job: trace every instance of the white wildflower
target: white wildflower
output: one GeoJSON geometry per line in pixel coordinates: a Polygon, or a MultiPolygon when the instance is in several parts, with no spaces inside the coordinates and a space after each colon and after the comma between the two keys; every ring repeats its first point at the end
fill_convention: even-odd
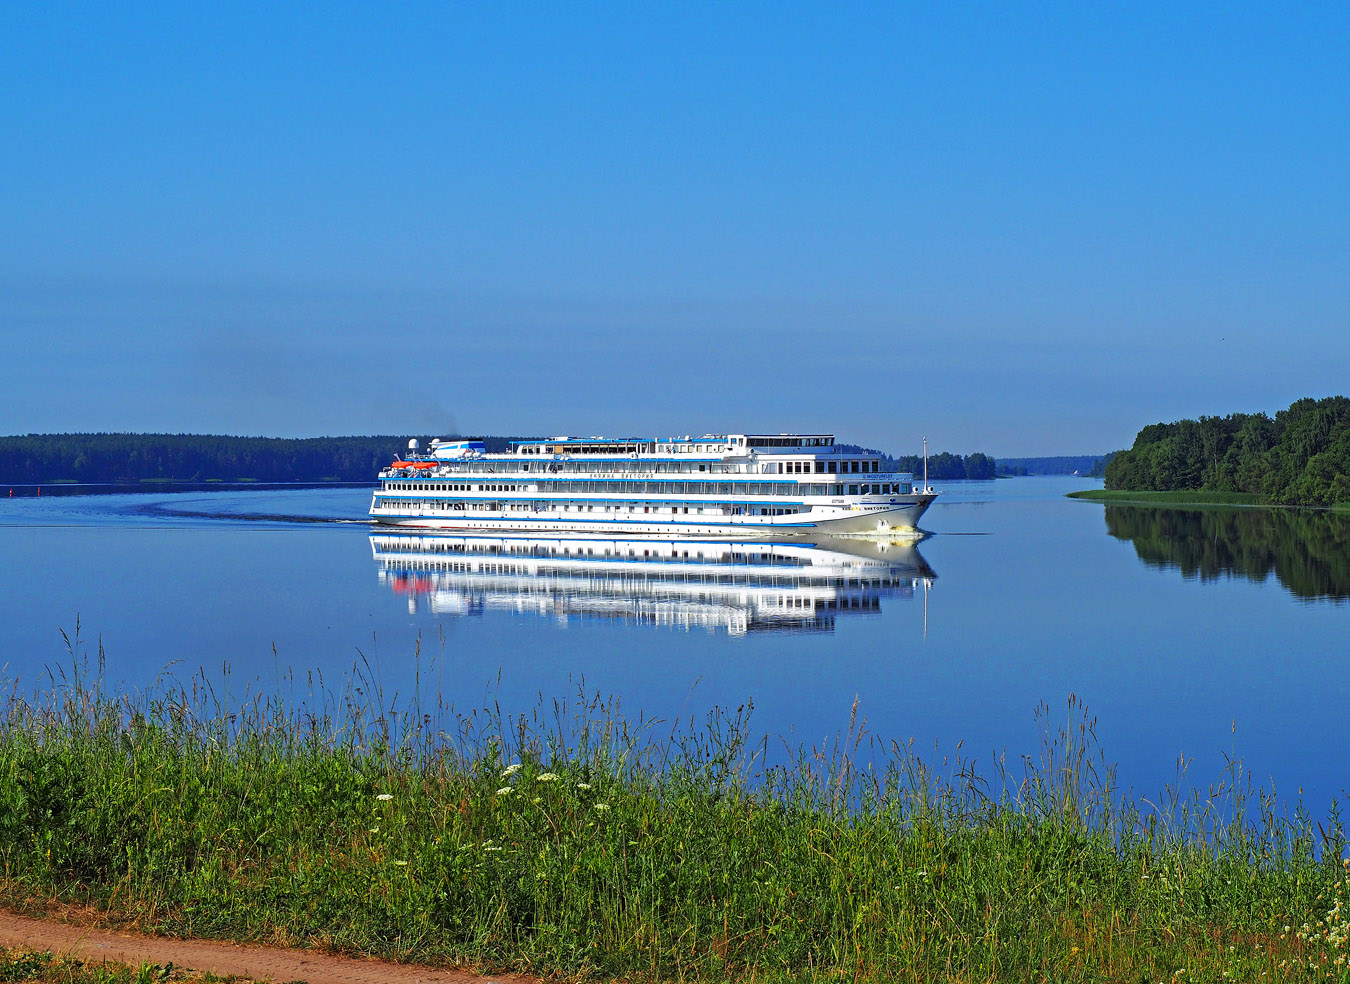
{"type": "Polygon", "coordinates": [[[377,800],[382,802],[391,801],[393,798],[392,794],[386,793],[381,793],[375,797],[377,800]]]}
{"type": "Polygon", "coordinates": [[[605,803],[596,803],[594,807],[597,811],[608,811],[611,807],[605,803]]]}
{"type": "Polygon", "coordinates": [[[592,788],[591,784],[583,782],[578,782],[575,787],[579,790],[586,791],[592,788]]]}
{"type": "Polygon", "coordinates": [[[515,763],[508,766],[502,771],[501,776],[503,778],[509,777],[520,771],[524,767],[519,763],[515,763]]]}
{"type": "Polygon", "coordinates": [[[556,781],[560,778],[556,773],[546,772],[536,776],[537,781],[542,782],[551,782],[556,781]]]}
{"type": "Polygon", "coordinates": [[[408,862],[405,860],[396,860],[392,862],[396,866],[407,866],[408,862]]]}
{"type": "Polygon", "coordinates": [[[514,788],[510,786],[505,786],[497,790],[497,795],[502,796],[508,796],[514,793],[514,788]]]}

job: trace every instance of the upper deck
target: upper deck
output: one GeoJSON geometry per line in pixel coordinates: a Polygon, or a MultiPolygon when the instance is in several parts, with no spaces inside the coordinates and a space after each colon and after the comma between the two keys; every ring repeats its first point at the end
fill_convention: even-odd
{"type": "MultiPolygon", "coordinates": [[[[830,434],[706,434],[700,437],[645,438],[555,437],[512,441],[506,452],[488,453],[482,440],[432,441],[427,454],[418,454],[416,441],[409,441],[410,453],[405,460],[396,460],[379,475],[384,479],[408,477],[413,471],[430,479],[480,474],[511,474],[532,480],[576,477],[612,479],[686,477],[703,480],[747,476],[780,476],[791,483],[834,481],[836,476],[859,474],[882,475],[882,459],[877,453],[839,448],[830,434]]],[[[908,473],[896,474],[906,482],[912,481],[908,473]]]]}
{"type": "Polygon", "coordinates": [[[606,456],[621,455],[658,456],[681,455],[720,457],[783,453],[820,452],[834,447],[834,436],[830,434],[706,434],[699,437],[690,436],[661,438],[574,438],[567,436],[511,442],[512,453],[527,456],[551,455],[584,456],[606,456]]]}

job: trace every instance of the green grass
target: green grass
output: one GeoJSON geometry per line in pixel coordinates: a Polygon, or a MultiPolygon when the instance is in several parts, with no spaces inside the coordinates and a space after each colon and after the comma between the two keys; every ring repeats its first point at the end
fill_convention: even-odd
{"type": "Polygon", "coordinates": [[[1066,493],[1068,497],[1102,502],[1126,504],[1181,505],[1263,506],[1271,505],[1264,497],[1254,493],[1181,490],[1177,491],[1138,491],[1093,489],[1066,493]]]}
{"type": "Polygon", "coordinates": [[[1120,793],[1082,707],[1071,700],[1063,727],[1052,727],[1039,760],[1014,769],[999,760],[983,771],[961,757],[925,764],[910,746],[884,742],[855,720],[838,739],[766,768],[769,742],[750,743],[746,709],[717,711],[681,727],[625,716],[616,702],[590,698],[547,705],[522,720],[417,707],[383,713],[363,681],[306,709],[258,699],[241,706],[217,701],[207,685],[130,697],[105,694],[98,679],[77,666],[37,697],[10,693],[0,730],[0,902],[94,905],[114,919],[157,932],[305,945],[396,959],[521,969],[579,980],[1132,981],[1227,980],[1345,981],[1345,836],[1335,811],[1320,824],[1252,789],[1237,762],[1205,796],[1167,792],[1152,803],[1120,793]]]}
{"type": "Polygon", "coordinates": [[[45,951],[0,948],[0,982],[36,982],[40,984],[169,984],[179,982],[238,982],[242,978],[223,978],[212,974],[184,971],[171,965],[144,964],[134,966],[108,961],[87,961],[45,951]]]}

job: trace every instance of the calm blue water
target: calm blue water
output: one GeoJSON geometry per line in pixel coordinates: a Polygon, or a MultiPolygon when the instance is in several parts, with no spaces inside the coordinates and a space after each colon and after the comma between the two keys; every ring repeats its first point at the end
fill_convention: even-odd
{"type": "Polygon", "coordinates": [[[1030,478],[949,485],[924,520],[933,535],[913,551],[862,545],[697,550],[687,559],[657,545],[644,557],[623,545],[587,554],[569,545],[371,539],[366,489],[170,492],[0,499],[3,557],[0,662],[22,689],[41,686],[45,668],[69,665],[61,630],[105,647],[108,677],[122,688],[146,689],[165,673],[186,681],[200,668],[217,679],[228,666],[231,692],[275,688],[284,677],[320,672],[332,686],[363,660],[387,696],[422,685],[463,710],[495,701],[508,713],[585,689],[620,696],[627,710],[671,718],[753,701],[755,729],[809,745],[846,728],[854,698],[873,733],[972,756],[985,766],[1004,749],[1011,759],[1039,750],[1038,704],[1059,724],[1074,693],[1097,718],[1100,740],[1122,783],[1150,796],[1176,780],[1178,756],[1191,760],[1188,780],[1202,787],[1219,778],[1226,757],[1241,758],[1260,783],[1320,814],[1350,785],[1347,652],[1350,635],[1350,523],[1321,514],[1205,513],[1107,507],[1063,498],[1089,480],[1030,478]]]}

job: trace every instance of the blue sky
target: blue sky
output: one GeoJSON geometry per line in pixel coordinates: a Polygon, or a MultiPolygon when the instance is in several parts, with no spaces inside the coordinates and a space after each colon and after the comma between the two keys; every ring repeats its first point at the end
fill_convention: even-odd
{"type": "Polygon", "coordinates": [[[1096,452],[1128,445],[1141,424],[1197,414],[1280,409],[1295,398],[1345,392],[1350,361],[1350,9],[1344,5],[1014,4],[161,5],[7,3],[0,17],[0,434],[73,430],[172,430],[296,436],[349,433],[669,433],[710,430],[822,430],[895,451],[935,448],[1012,455],[1096,452]]]}

